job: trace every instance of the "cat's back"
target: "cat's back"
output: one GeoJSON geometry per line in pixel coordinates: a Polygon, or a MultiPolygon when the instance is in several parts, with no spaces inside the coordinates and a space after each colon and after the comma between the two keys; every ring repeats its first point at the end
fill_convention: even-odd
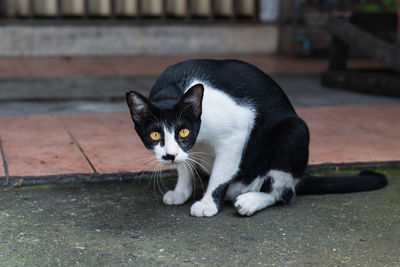
{"type": "Polygon", "coordinates": [[[189,86],[196,82],[202,83],[216,90],[220,90],[234,99],[239,104],[247,105],[251,104],[257,107],[258,113],[264,113],[264,111],[278,108],[288,112],[294,112],[289,100],[276,82],[258,68],[254,66],[239,60],[219,60],[195,59],[185,61],[168,67],[164,73],[158,78],[151,91],[149,98],[152,101],[158,102],[166,99],[171,102],[178,102],[189,86]]]}

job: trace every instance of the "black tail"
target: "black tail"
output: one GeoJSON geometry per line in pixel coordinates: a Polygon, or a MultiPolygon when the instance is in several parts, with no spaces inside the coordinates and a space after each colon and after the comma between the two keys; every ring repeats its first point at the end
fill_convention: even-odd
{"type": "Polygon", "coordinates": [[[385,175],[372,171],[366,170],[362,170],[358,175],[350,176],[333,176],[319,177],[307,175],[303,177],[300,181],[296,186],[296,195],[317,194],[322,194],[345,193],[357,192],[373,190],[379,189],[387,185],[387,180],[385,175]]]}

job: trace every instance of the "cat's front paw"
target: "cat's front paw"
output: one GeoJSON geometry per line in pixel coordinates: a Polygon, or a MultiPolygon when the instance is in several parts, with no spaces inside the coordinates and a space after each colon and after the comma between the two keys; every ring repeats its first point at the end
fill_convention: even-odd
{"type": "Polygon", "coordinates": [[[189,198],[190,194],[185,194],[185,193],[173,190],[170,190],[164,195],[163,200],[164,204],[169,205],[179,205],[185,203],[188,198],[189,198]]]}
{"type": "Polygon", "coordinates": [[[206,201],[202,200],[194,203],[191,208],[190,213],[192,216],[199,217],[210,217],[216,215],[218,212],[217,206],[215,205],[214,201],[206,201]]]}

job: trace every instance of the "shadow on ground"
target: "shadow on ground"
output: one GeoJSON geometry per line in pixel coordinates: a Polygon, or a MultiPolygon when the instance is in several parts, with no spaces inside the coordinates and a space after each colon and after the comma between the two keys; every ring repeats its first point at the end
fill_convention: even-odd
{"type": "MultiPolygon", "coordinates": [[[[217,216],[210,218],[194,218],[189,216],[190,203],[175,207],[164,206],[156,184],[147,186],[148,181],[116,184],[83,184],[36,186],[10,189],[2,188],[0,194],[0,266],[76,266],[111,265],[129,266],[159,265],[164,266],[220,265],[247,266],[265,265],[272,266],[329,266],[333,265],[348,266],[389,266],[400,265],[400,169],[384,169],[389,178],[389,186],[377,191],[349,194],[298,197],[291,206],[275,206],[250,217],[240,217],[232,206],[227,204],[217,216]]],[[[172,187],[174,181],[167,181],[167,186],[172,187]]]]}

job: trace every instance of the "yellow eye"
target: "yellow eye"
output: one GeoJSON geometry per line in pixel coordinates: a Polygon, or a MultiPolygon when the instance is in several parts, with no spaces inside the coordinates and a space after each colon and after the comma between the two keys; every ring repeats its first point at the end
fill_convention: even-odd
{"type": "Polygon", "coordinates": [[[150,136],[152,140],[157,141],[161,139],[161,134],[158,132],[154,131],[150,133],[150,136]]]}
{"type": "Polygon", "coordinates": [[[179,136],[183,138],[185,138],[189,135],[190,131],[189,129],[185,128],[183,130],[182,128],[179,132],[179,136]]]}

